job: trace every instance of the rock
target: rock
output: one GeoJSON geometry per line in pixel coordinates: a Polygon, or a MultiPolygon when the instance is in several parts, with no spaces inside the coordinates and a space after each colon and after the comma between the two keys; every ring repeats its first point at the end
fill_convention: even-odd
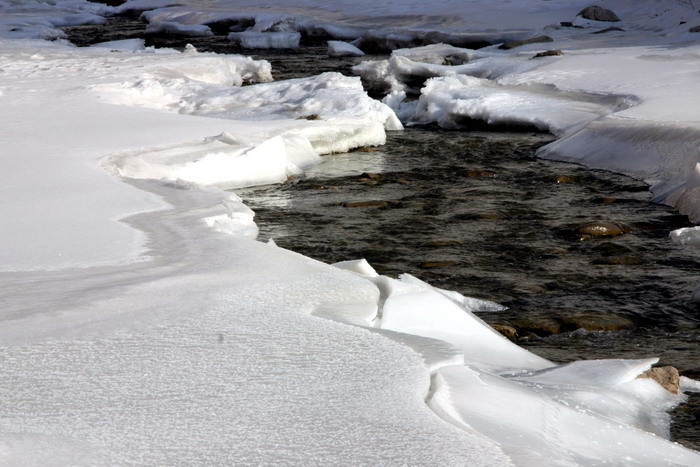
{"type": "Polygon", "coordinates": [[[571,182],[575,181],[575,177],[566,175],[562,175],[555,178],[555,182],[558,184],[571,182]]]}
{"type": "Polygon", "coordinates": [[[633,249],[625,245],[622,245],[614,242],[606,241],[594,246],[592,250],[605,256],[621,255],[625,255],[629,254],[634,253],[633,249]]]}
{"type": "Polygon", "coordinates": [[[562,51],[558,49],[552,49],[542,52],[536,54],[533,58],[538,58],[552,56],[559,56],[564,55],[562,51]]]}
{"type": "Polygon", "coordinates": [[[508,215],[502,212],[495,211],[493,212],[484,212],[477,214],[477,218],[481,219],[492,220],[500,220],[505,219],[509,216],[508,215]]]}
{"type": "Polygon", "coordinates": [[[638,378],[650,378],[657,382],[666,390],[673,394],[679,394],[680,376],[678,371],[675,367],[669,366],[665,366],[663,367],[654,367],[638,376],[638,378]]]}
{"type": "Polygon", "coordinates": [[[700,32],[700,26],[696,26],[694,27],[690,27],[688,31],[692,33],[700,32]]]}
{"type": "Polygon", "coordinates": [[[441,248],[443,247],[460,246],[464,243],[458,240],[446,239],[442,240],[438,239],[439,240],[431,240],[423,243],[424,246],[441,248]]]}
{"type": "Polygon", "coordinates": [[[614,203],[619,202],[619,199],[611,197],[597,197],[592,200],[593,203],[600,204],[610,204],[614,203]]]}
{"type": "Polygon", "coordinates": [[[507,338],[514,341],[518,338],[518,331],[514,328],[510,326],[501,324],[490,324],[491,327],[498,332],[507,338]]]}
{"type": "Polygon", "coordinates": [[[532,38],[521,40],[509,41],[504,43],[499,46],[499,49],[509,50],[510,49],[524,45],[535,43],[553,42],[552,38],[548,36],[538,36],[532,38]]]}
{"type": "Polygon", "coordinates": [[[592,32],[592,34],[602,34],[615,31],[624,31],[624,29],[617,27],[611,27],[592,32]]]}
{"type": "Polygon", "coordinates": [[[529,332],[541,336],[545,336],[563,333],[562,321],[552,318],[521,318],[514,321],[513,325],[520,330],[529,332]]]}
{"type": "Polygon", "coordinates": [[[352,150],[352,152],[356,152],[369,153],[377,152],[380,150],[379,149],[375,147],[366,146],[362,146],[352,150]]]}
{"type": "Polygon", "coordinates": [[[585,312],[582,312],[562,317],[562,321],[567,329],[574,330],[581,328],[590,331],[618,331],[635,327],[635,323],[631,320],[622,316],[608,313],[585,312]]]}
{"type": "Polygon", "coordinates": [[[630,231],[630,229],[626,227],[617,224],[605,222],[593,222],[577,228],[577,232],[588,238],[593,237],[614,236],[618,236],[630,231]]]}
{"type": "Polygon", "coordinates": [[[297,117],[297,120],[308,120],[310,121],[321,120],[321,117],[317,114],[311,114],[309,115],[301,116],[297,117]]]}
{"type": "Polygon", "coordinates": [[[387,201],[379,200],[374,200],[370,201],[347,202],[342,204],[343,207],[349,208],[372,207],[387,207],[391,204],[387,201]]]}
{"type": "Polygon", "coordinates": [[[418,264],[418,266],[423,269],[433,269],[449,267],[455,266],[459,264],[457,261],[429,261],[418,264]]]}
{"type": "Polygon", "coordinates": [[[580,16],[586,19],[598,21],[614,22],[621,21],[619,17],[611,10],[603,8],[599,6],[589,6],[580,11],[576,16],[580,16]]]}
{"type": "Polygon", "coordinates": [[[495,176],[495,173],[487,170],[467,170],[463,173],[468,177],[471,177],[475,178],[482,177],[491,177],[495,176]]]}
{"type": "Polygon", "coordinates": [[[615,257],[609,258],[602,260],[594,261],[593,264],[621,265],[640,265],[645,264],[645,259],[635,256],[624,256],[622,257],[615,257]]]}
{"type": "Polygon", "coordinates": [[[583,29],[583,26],[578,25],[574,25],[573,22],[566,21],[564,22],[560,22],[560,26],[562,27],[573,28],[583,29]]]}

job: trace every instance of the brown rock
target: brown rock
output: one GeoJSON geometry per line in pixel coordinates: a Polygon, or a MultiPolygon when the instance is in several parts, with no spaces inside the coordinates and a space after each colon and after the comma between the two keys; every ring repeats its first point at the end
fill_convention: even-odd
{"type": "Polygon", "coordinates": [[[577,232],[584,235],[588,235],[592,237],[615,236],[621,235],[631,230],[624,226],[612,223],[604,222],[596,222],[584,225],[578,228],[577,232]]]}
{"type": "Polygon", "coordinates": [[[598,21],[614,22],[621,21],[619,17],[611,10],[603,8],[599,6],[589,6],[580,11],[577,15],[582,17],[586,19],[598,21]]]}
{"type": "Polygon", "coordinates": [[[624,29],[617,27],[611,27],[592,32],[592,34],[602,34],[615,31],[624,31],[624,29]]]}
{"type": "Polygon", "coordinates": [[[559,56],[564,55],[562,51],[558,49],[551,49],[549,50],[537,53],[533,58],[538,58],[552,56],[559,56]]]}
{"type": "Polygon", "coordinates": [[[317,120],[321,120],[321,117],[317,114],[312,114],[308,115],[297,117],[297,120],[307,120],[312,121],[317,120]]]}
{"type": "Polygon", "coordinates": [[[555,182],[558,184],[562,183],[566,183],[575,181],[575,177],[566,175],[564,175],[556,177],[555,182]]]}
{"type": "Polygon", "coordinates": [[[688,31],[692,33],[700,32],[700,26],[696,26],[694,27],[690,27],[688,31]]]}
{"type": "Polygon", "coordinates": [[[358,152],[369,153],[378,152],[379,150],[378,148],[374,147],[367,146],[363,146],[354,149],[353,152],[358,152]]]}
{"type": "Polygon", "coordinates": [[[377,200],[368,201],[348,202],[342,204],[343,207],[350,208],[373,207],[387,207],[391,204],[387,201],[377,200]]]}
{"type": "Polygon", "coordinates": [[[495,176],[495,173],[491,171],[485,170],[468,170],[463,173],[467,176],[472,178],[485,177],[490,177],[495,176]]]}
{"type": "Polygon", "coordinates": [[[499,49],[509,50],[510,49],[524,45],[535,43],[553,42],[552,38],[548,36],[538,36],[532,38],[520,40],[510,41],[504,43],[499,46],[499,49]]]}
{"type": "Polygon", "coordinates": [[[437,247],[439,248],[443,247],[460,246],[464,243],[458,240],[447,239],[439,240],[431,240],[424,243],[423,245],[431,247],[437,247]]]}
{"type": "Polygon", "coordinates": [[[633,321],[625,317],[607,313],[582,312],[562,317],[562,321],[566,327],[573,330],[582,328],[591,331],[617,331],[632,328],[636,325],[633,321]]]}
{"type": "Polygon", "coordinates": [[[500,324],[489,324],[492,328],[504,336],[511,340],[516,340],[518,337],[518,331],[511,326],[500,324]]]}
{"type": "Polygon", "coordinates": [[[680,376],[678,371],[675,367],[669,366],[665,366],[663,367],[654,367],[638,376],[638,378],[650,378],[657,382],[665,389],[673,394],[679,394],[680,376]]]}
{"type": "Polygon", "coordinates": [[[423,269],[433,269],[449,267],[455,266],[459,263],[456,261],[429,261],[418,264],[418,266],[423,269]]]}
{"type": "Polygon", "coordinates": [[[563,331],[562,322],[553,318],[521,318],[514,321],[512,324],[520,330],[528,331],[540,336],[545,336],[555,334],[559,334],[563,331]]]}
{"type": "Polygon", "coordinates": [[[477,217],[481,219],[492,220],[499,220],[504,219],[508,217],[505,213],[499,212],[484,212],[478,214],[477,217]]]}

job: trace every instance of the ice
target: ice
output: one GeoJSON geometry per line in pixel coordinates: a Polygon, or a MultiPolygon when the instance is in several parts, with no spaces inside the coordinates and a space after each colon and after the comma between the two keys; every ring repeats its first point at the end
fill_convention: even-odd
{"type": "MultiPolygon", "coordinates": [[[[556,391],[554,398],[546,393],[547,385],[537,385],[533,391],[516,381],[466,366],[449,366],[438,370],[435,380],[435,390],[428,404],[446,419],[469,431],[475,430],[497,440],[516,465],[529,466],[549,465],[568,466],[617,464],[662,465],[693,465],[698,459],[698,454],[673,444],[666,443],[663,439],[604,416],[600,416],[558,395],[562,391],[556,391]],[[508,420],[504,424],[497,420],[508,420]]],[[[638,380],[639,392],[662,396],[663,390],[653,381],[638,380]]],[[[599,390],[590,394],[592,402],[602,405],[596,398],[606,400],[599,390]]],[[[609,406],[615,413],[621,411],[619,400],[609,406]]]]}
{"type": "Polygon", "coordinates": [[[351,44],[346,42],[338,41],[328,41],[328,55],[333,57],[350,56],[362,56],[366,54],[363,51],[351,44]]]}
{"type": "Polygon", "coordinates": [[[260,49],[295,49],[299,47],[299,43],[301,36],[299,32],[261,32],[248,31],[244,32],[235,32],[228,35],[228,39],[243,48],[260,49]]]}
{"type": "Polygon", "coordinates": [[[672,241],[675,243],[683,245],[688,245],[696,247],[700,247],[700,227],[689,227],[687,228],[683,228],[672,231],[669,235],[672,241]]]}
{"type": "Polygon", "coordinates": [[[213,36],[213,34],[209,27],[205,25],[188,25],[175,22],[150,22],[147,27],[145,32],[148,34],[170,34],[179,36],[196,37],[206,37],[213,36]]]}
{"type": "Polygon", "coordinates": [[[128,39],[104,42],[95,44],[90,47],[108,49],[112,51],[132,52],[141,51],[145,50],[145,39],[128,39]]]}
{"type": "MultiPolygon", "coordinates": [[[[227,187],[281,182],[319,162],[321,155],[384,142],[385,132],[402,128],[391,107],[407,122],[440,121],[449,126],[475,117],[498,124],[525,124],[555,132],[560,138],[540,154],[629,173],[652,183],[655,196],[697,216],[698,174],[697,35],[688,32],[698,13],[682,2],[614,0],[605,3],[622,18],[623,35],[589,34],[600,27],[575,18],[588,1],[402,2],[400,15],[394,3],[251,0],[184,2],[133,0],[116,9],[80,0],[32,1],[0,0],[0,43],[1,236],[0,325],[0,465],[609,465],[699,465],[700,455],[668,441],[668,410],[683,400],[649,379],[635,379],[656,359],[584,361],[561,366],[523,350],[488,327],[472,312],[500,310],[500,306],[434,287],[408,274],[396,279],[378,275],[366,261],[345,262],[332,267],[255,239],[254,213],[227,187]],[[389,60],[367,65],[367,80],[389,92],[385,105],[366,97],[359,79],[332,73],[272,84],[270,64],[245,57],[143,49],[142,42],[124,42],[83,49],[31,39],[63,37],[56,25],[98,21],[106,13],[150,10],[142,18],[153,25],[172,23],[182,32],[229,19],[238,33],[281,36],[287,44],[298,33],[377,41],[377,46],[455,42],[395,52],[389,60]],[[564,55],[534,59],[540,44],[510,51],[460,49],[458,41],[515,39],[549,33],[564,55]],[[560,27],[560,21],[574,21],[584,29],[560,27]],[[417,101],[407,102],[406,94],[422,92],[417,101]]],[[[681,390],[698,390],[698,383],[681,377],[681,390]]],[[[677,232],[677,240],[693,239],[695,233],[677,232]]]]}

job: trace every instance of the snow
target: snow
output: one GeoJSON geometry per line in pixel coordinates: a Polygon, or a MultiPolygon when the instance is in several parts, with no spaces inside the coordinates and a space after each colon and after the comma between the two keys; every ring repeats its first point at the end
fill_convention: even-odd
{"type": "Polygon", "coordinates": [[[672,231],[669,235],[672,241],[677,244],[694,246],[696,247],[700,247],[700,227],[692,227],[688,228],[683,228],[672,231]]]}
{"type": "MultiPolygon", "coordinates": [[[[280,183],[317,165],[324,154],[384,143],[386,133],[407,124],[433,122],[452,127],[476,118],[495,124],[532,125],[560,137],[540,154],[624,172],[648,180],[658,198],[700,219],[697,73],[700,50],[688,28],[698,22],[697,13],[682,3],[622,0],[600,2],[617,13],[626,34],[589,34],[608,25],[575,17],[588,1],[402,2],[400,15],[395,3],[250,0],[185,2],[134,0],[113,8],[80,0],[32,1],[0,0],[0,143],[0,217],[0,296],[4,300],[0,316],[0,465],[602,465],[699,465],[700,454],[668,441],[669,409],[683,400],[649,379],[635,379],[657,359],[582,361],[560,366],[515,346],[472,314],[503,309],[498,305],[436,288],[406,273],[395,279],[378,275],[365,260],[351,260],[331,266],[256,240],[254,213],[229,189],[253,184],[280,183]],[[150,28],[166,32],[206,34],[215,21],[238,20],[231,34],[256,46],[292,46],[301,34],[324,33],[345,41],[373,36],[388,44],[413,44],[422,38],[460,41],[517,39],[548,33],[563,56],[532,58],[542,43],[503,51],[494,46],[477,51],[441,44],[397,51],[388,59],[358,66],[362,79],[389,94],[382,104],[366,97],[360,78],[328,73],[302,79],[271,83],[271,64],[245,57],[146,48],[141,40],[119,41],[80,50],[63,42],[59,25],[102,22],[102,14],[128,10],[143,11],[150,28]],[[583,29],[559,27],[560,21],[572,21],[583,29]]],[[[697,231],[674,231],[674,242],[695,244],[697,231]]],[[[682,390],[698,390],[698,383],[682,377],[682,390]]]]}
{"type": "Polygon", "coordinates": [[[340,41],[328,41],[328,55],[333,57],[352,56],[362,56],[366,54],[363,51],[351,44],[346,42],[340,41]]]}
{"type": "Polygon", "coordinates": [[[299,43],[301,36],[299,32],[247,32],[231,33],[227,36],[231,41],[243,48],[272,49],[294,49],[299,47],[299,43]]]}
{"type": "Polygon", "coordinates": [[[175,22],[150,22],[145,30],[146,34],[169,34],[190,37],[206,37],[213,36],[213,34],[209,27],[205,25],[188,25],[175,22]]]}

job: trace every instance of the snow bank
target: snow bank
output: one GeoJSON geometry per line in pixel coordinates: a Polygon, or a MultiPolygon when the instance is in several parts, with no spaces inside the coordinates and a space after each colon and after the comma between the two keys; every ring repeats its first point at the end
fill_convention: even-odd
{"type": "MultiPolygon", "coordinates": [[[[208,54],[141,51],[139,43],[120,44],[132,53],[112,53],[112,47],[81,50],[38,42],[4,41],[0,45],[0,90],[3,151],[0,190],[3,240],[0,325],[3,413],[0,423],[0,464],[232,465],[236,464],[589,465],[596,464],[699,465],[700,455],[664,440],[669,425],[665,410],[683,400],[652,381],[634,379],[656,359],[596,361],[557,365],[511,344],[471,313],[499,306],[432,287],[408,275],[393,279],[377,275],[365,261],[331,267],[255,240],[254,213],[223,187],[278,182],[318,161],[319,154],[383,142],[384,131],[402,127],[389,107],[366,98],[359,79],[327,74],[308,79],[238,88],[242,83],[270,81],[269,65],[249,59],[208,54]],[[130,179],[128,186],[99,168],[100,163],[130,179]]],[[[231,27],[267,34],[319,31],[361,35],[369,29],[385,29],[378,36],[394,43],[413,42],[439,30],[448,36],[466,28],[485,36],[496,23],[508,29],[497,36],[521,38],[549,25],[558,45],[571,47],[562,57],[532,58],[539,45],[513,51],[463,51],[441,46],[397,53],[376,74],[395,92],[386,100],[405,118],[459,123],[464,117],[539,125],[562,135],[551,154],[628,169],[653,181],[666,199],[692,208],[697,187],[695,105],[696,94],[687,91],[697,71],[697,46],[611,48],[604,35],[589,35],[598,25],[575,18],[584,1],[516,1],[505,4],[490,2],[405,2],[398,16],[392,3],[297,1],[271,11],[273,0],[239,1],[211,0],[173,7],[160,0],[134,0],[115,10],[77,0],[26,3],[0,0],[13,14],[0,19],[1,34],[13,37],[60,37],[54,24],[67,24],[73,14],[158,8],[143,16],[152,23],[178,22],[178,30],[238,17],[231,27]],[[592,134],[622,150],[618,158],[606,158],[592,134]],[[402,93],[420,89],[428,78],[428,92],[414,104],[404,102],[402,93]],[[560,20],[573,20],[582,30],[557,27],[560,20]]],[[[679,6],[657,16],[657,2],[608,1],[637,39],[689,41],[678,25],[679,6]]],[[[697,391],[697,384],[685,378],[681,387],[697,391]]]]}
{"type": "MultiPolygon", "coordinates": [[[[334,265],[352,272],[374,283],[380,290],[374,317],[365,316],[365,325],[401,333],[401,342],[416,347],[432,371],[432,387],[427,399],[431,408],[444,419],[466,431],[496,440],[516,465],[530,466],[547,465],[585,465],[636,462],[646,465],[691,465],[700,459],[700,454],[666,442],[663,438],[668,437],[670,418],[667,412],[684,397],[671,394],[653,380],[636,378],[659,359],[580,361],[564,365],[557,365],[520,348],[492,329],[472,313],[489,304],[465,301],[463,296],[437,289],[409,275],[404,275],[398,280],[378,275],[366,261],[348,261],[334,265]],[[434,339],[452,345],[452,350],[430,345],[423,340],[412,340],[412,336],[434,339]]],[[[352,319],[346,311],[342,315],[343,320],[359,324],[360,315],[352,319]]]]}
{"type": "Polygon", "coordinates": [[[384,100],[406,124],[436,123],[447,128],[460,128],[478,120],[494,125],[527,126],[554,133],[559,139],[539,151],[542,157],[565,160],[623,173],[647,181],[656,200],[672,205],[695,221],[700,221],[700,175],[696,175],[696,165],[700,160],[699,93],[688,92],[698,72],[699,46],[690,45],[659,53],[659,49],[647,46],[585,50],[573,50],[560,56],[533,58],[533,52],[512,53],[493,50],[475,52],[465,51],[458,58],[458,65],[450,65],[454,51],[433,46],[417,48],[412,56],[400,50],[393,53],[389,60],[362,63],[353,69],[373,90],[387,94],[384,100]],[[406,94],[419,94],[418,101],[405,101],[406,94]]]}
{"type": "MultiPolygon", "coordinates": [[[[176,69],[162,67],[135,80],[116,84],[99,85],[93,88],[104,101],[115,104],[132,105],[234,121],[236,126],[248,125],[251,120],[278,122],[271,129],[260,123],[258,132],[251,130],[243,138],[236,134],[226,134],[187,144],[153,150],[140,150],[112,157],[105,165],[120,175],[132,178],[183,180],[204,185],[215,185],[227,189],[261,184],[280,183],[320,162],[319,155],[347,151],[356,147],[385,144],[385,130],[397,130],[403,127],[389,108],[367,96],[357,78],[346,77],[336,73],[327,73],[315,77],[237,88],[228,86],[229,81],[240,81],[217,71],[208,73],[199,60],[190,65],[180,66],[176,69]]],[[[249,59],[242,62],[246,67],[258,64],[249,59]]]]}

